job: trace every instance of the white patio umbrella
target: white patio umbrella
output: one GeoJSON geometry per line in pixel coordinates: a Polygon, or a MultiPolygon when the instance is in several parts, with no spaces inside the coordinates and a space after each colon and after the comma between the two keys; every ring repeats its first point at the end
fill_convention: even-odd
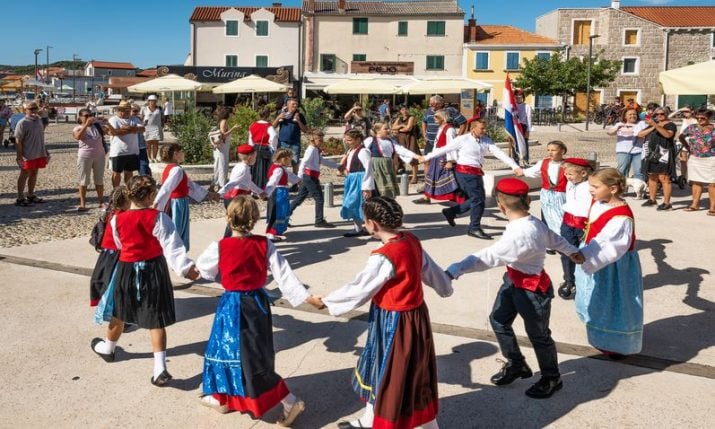
{"type": "Polygon", "coordinates": [[[664,94],[671,95],[706,95],[715,94],[715,82],[713,82],[713,76],[715,73],[715,61],[709,61],[684,67],[665,71],[659,73],[659,80],[664,94]]]}
{"type": "Polygon", "coordinates": [[[401,94],[400,86],[391,80],[377,77],[365,76],[355,76],[326,86],[323,91],[329,94],[401,94]]]}
{"type": "Polygon", "coordinates": [[[217,86],[211,91],[216,94],[237,93],[252,93],[250,94],[268,92],[282,92],[288,89],[289,86],[279,83],[277,83],[256,75],[251,75],[217,86]]]}
{"type": "Polygon", "coordinates": [[[485,82],[470,79],[445,77],[426,77],[417,79],[414,82],[402,87],[402,92],[406,94],[459,94],[463,90],[483,90],[492,88],[492,85],[485,82]]]}
{"type": "Polygon", "coordinates": [[[130,86],[126,89],[130,92],[143,93],[165,91],[169,92],[180,91],[196,91],[203,87],[201,83],[188,79],[182,77],[175,74],[169,74],[164,76],[153,79],[130,86]]]}
{"type": "Polygon", "coordinates": [[[23,82],[24,87],[25,86],[31,86],[46,89],[55,89],[54,85],[50,84],[47,84],[41,81],[39,81],[35,79],[29,79],[23,82]]]}

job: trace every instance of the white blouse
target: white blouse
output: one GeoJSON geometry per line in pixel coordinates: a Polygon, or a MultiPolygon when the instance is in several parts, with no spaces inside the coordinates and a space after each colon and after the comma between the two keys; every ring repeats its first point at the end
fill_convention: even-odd
{"type": "MultiPolygon", "coordinates": [[[[598,234],[592,239],[590,243],[584,246],[581,251],[586,261],[581,266],[585,273],[591,274],[616,261],[626,254],[631,245],[631,241],[634,230],[634,223],[633,219],[623,216],[619,216],[611,219],[598,234]]],[[[592,223],[600,217],[605,212],[613,207],[603,202],[598,201],[592,206],[589,215],[589,223],[592,223]]]]}
{"type": "Polygon", "coordinates": [[[288,183],[293,184],[297,183],[302,180],[290,171],[283,167],[284,168],[275,168],[269,178],[265,187],[265,192],[269,197],[275,189],[275,188],[279,186],[278,184],[283,174],[288,174],[288,183]]]}
{"type": "MultiPolygon", "coordinates": [[[[186,173],[180,166],[178,166],[171,169],[166,179],[158,191],[153,204],[161,211],[165,211],[170,199],[170,195],[181,182],[186,173]]],[[[208,194],[208,191],[191,180],[187,178],[189,196],[196,201],[200,202],[204,200],[208,194]]]]}
{"type": "Polygon", "coordinates": [[[565,212],[578,217],[587,217],[593,198],[589,190],[589,183],[585,180],[577,184],[575,184],[570,181],[567,182],[566,191],[566,200],[563,206],[564,213],[565,212]]]}
{"type": "Polygon", "coordinates": [[[361,184],[361,191],[370,191],[374,190],[374,182],[372,173],[371,160],[371,155],[369,150],[360,150],[352,149],[348,154],[346,165],[348,170],[346,171],[350,173],[349,169],[352,164],[353,158],[357,152],[359,160],[363,166],[364,170],[364,175],[361,184]]]}
{"type": "Polygon", "coordinates": [[[297,176],[302,180],[305,169],[319,172],[321,164],[334,169],[339,169],[339,164],[331,160],[324,158],[320,153],[320,149],[312,145],[309,145],[306,150],[300,164],[297,176]]]}
{"type": "Polygon", "coordinates": [[[478,168],[482,167],[486,153],[490,153],[513,169],[519,168],[512,158],[507,155],[486,136],[477,139],[470,133],[455,138],[452,142],[440,148],[435,148],[429,154],[425,156],[425,160],[431,160],[455,151],[457,156],[451,159],[456,159],[457,164],[478,168]]]}
{"type": "MultiPolygon", "coordinates": [[[[560,169],[562,165],[562,161],[552,161],[550,160],[548,165],[547,172],[548,178],[551,183],[557,183],[558,181],[560,169]]],[[[541,170],[544,160],[545,159],[540,159],[537,163],[530,167],[523,170],[524,176],[534,178],[541,177],[541,170]]]]}

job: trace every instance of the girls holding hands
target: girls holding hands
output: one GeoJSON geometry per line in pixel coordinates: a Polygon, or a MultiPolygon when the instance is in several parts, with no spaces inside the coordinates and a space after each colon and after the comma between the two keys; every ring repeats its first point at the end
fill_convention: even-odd
{"type": "Polygon", "coordinates": [[[287,148],[283,148],[276,151],[273,158],[274,162],[270,167],[268,171],[268,180],[265,190],[265,194],[270,198],[267,207],[267,235],[271,240],[276,241],[283,240],[279,236],[283,235],[288,226],[288,219],[290,212],[290,206],[288,185],[300,182],[300,178],[287,169],[291,167],[294,154],[292,150],[287,148]]]}
{"type": "Polygon", "coordinates": [[[567,180],[564,174],[563,157],[567,151],[566,145],[560,141],[556,140],[548,143],[547,148],[548,157],[539,161],[534,165],[524,170],[524,176],[529,177],[540,177],[542,184],[539,201],[541,205],[542,218],[553,232],[560,234],[564,213],[563,206],[566,200],[566,194],[567,180]]]}
{"type": "MultiPolygon", "coordinates": [[[[218,195],[223,198],[225,207],[227,208],[232,199],[239,195],[253,194],[259,196],[264,199],[266,198],[265,192],[253,182],[252,173],[252,168],[257,161],[257,155],[256,146],[248,144],[244,144],[237,147],[237,152],[239,161],[232,169],[228,182],[218,191],[218,195]]],[[[231,230],[230,225],[227,225],[224,235],[225,238],[231,236],[231,230]]]]}
{"type": "Polygon", "coordinates": [[[347,173],[344,185],[344,196],[340,214],[344,220],[353,220],[354,230],[344,234],[344,237],[357,237],[370,235],[363,227],[363,220],[362,207],[363,201],[371,197],[374,189],[370,151],[363,146],[363,133],[357,129],[351,129],[345,133],[345,140],[349,147],[349,151],[343,158],[341,166],[347,173]]]}

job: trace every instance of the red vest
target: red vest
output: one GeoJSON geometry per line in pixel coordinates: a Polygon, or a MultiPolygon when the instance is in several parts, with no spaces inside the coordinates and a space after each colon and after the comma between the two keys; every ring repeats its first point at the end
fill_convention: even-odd
{"type": "Polygon", "coordinates": [[[137,262],[150,260],[162,255],[163,251],[160,243],[157,238],[153,236],[153,230],[156,224],[160,212],[154,209],[146,208],[148,209],[129,210],[116,214],[116,223],[117,231],[122,248],[121,248],[119,260],[125,262],[137,262]]]}
{"type": "MultiPolygon", "coordinates": [[[[188,178],[185,172],[183,172],[181,180],[175,189],[171,192],[170,197],[172,199],[184,198],[188,196],[189,192],[188,185],[188,178]]],[[[182,168],[177,164],[172,164],[167,165],[164,170],[162,174],[162,183],[165,183],[170,173],[173,168],[182,168]]]]}
{"type": "Polygon", "coordinates": [[[245,237],[230,237],[222,239],[219,243],[219,270],[223,287],[228,291],[248,291],[260,289],[267,283],[267,240],[265,236],[252,235],[245,237]]]}
{"type": "Polygon", "coordinates": [[[558,192],[566,192],[567,180],[565,176],[563,167],[561,165],[559,168],[558,178],[556,184],[552,184],[549,177],[548,173],[548,169],[550,160],[549,158],[545,158],[542,163],[541,168],[542,188],[546,190],[552,190],[558,192]]]}
{"type": "Polygon", "coordinates": [[[282,165],[276,163],[272,163],[269,168],[267,177],[270,178],[273,174],[274,170],[279,169],[283,169],[283,172],[276,186],[287,186],[288,182],[288,176],[285,170],[282,165]]]}
{"type": "Polygon", "coordinates": [[[419,240],[412,234],[402,231],[400,234],[378,249],[374,250],[371,254],[379,254],[385,257],[392,263],[395,274],[393,278],[387,281],[373,298],[373,302],[380,308],[391,311],[408,311],[419,307],[423,302],[423,294],[421,274],[422,268],[422,250],[419,240]]]}
{"type": "Polygon", "coordinates": [[[111,224],[111,220],[118,212],[115,212],[108,214],[105,227],[104,234],[101,241],[100,247],[103,249],[116,251],[118,248],[114,240],[113,232],[111,224]]]}
{"type": "Polygon", "coordinates": [[[268,130],[271,125],[272,124],[255,122],[249,126],[249,130],[253,141],[256,145],[266,146],[269,145],[270,137],[268,130]]]}
{"type": "MultiPolygon", "coordinates": [[[[601,214],[594,222],[590,223],[586,226],[585,237],[584,243],[587,244],[600,233],[607,223],[612,219],[616,217],[626,217],[634,220],[633,212],[628,205],[624,205],[612,208],[601,214]]],[[[636,238],[634,228],[629,249],[629,251],[634,249],[636,238]]]]}
{"type": "Polygon", "coordinates": [[[440,148],[446,145],[447,143],[447,131],[452,128],[454,128],[450,125],[446,125],[443,129],[441,134],[439,136],[435,145],[436,148],[440,148]]]}

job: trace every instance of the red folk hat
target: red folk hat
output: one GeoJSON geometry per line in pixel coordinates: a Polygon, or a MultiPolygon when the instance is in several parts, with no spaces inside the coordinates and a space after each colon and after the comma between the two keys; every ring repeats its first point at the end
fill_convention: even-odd
{"type": "Polygon", "coordinates": [[[577,158],[573,157],[575,158],[565,158],[563,161],[566,163],[584,167],[591,168],[593,168],[592,167],[589,161],[585,159],[581,158],[577,158]]]}
{"type": "Polygon", "coordinates": [[[254,152],[255,149],[253,145],[247,144],[242,144],[237,147],[237,153],[239,154],[248,155],[254,152]]]}
{"type": "Polygon", "coordinates": [[[529,185],[525,182],[519,179],[513,178],[505,178],[497,183],[496,188],[497,191],[508,195],[517,196],[527,195],[529,191],[529,185]]]}

